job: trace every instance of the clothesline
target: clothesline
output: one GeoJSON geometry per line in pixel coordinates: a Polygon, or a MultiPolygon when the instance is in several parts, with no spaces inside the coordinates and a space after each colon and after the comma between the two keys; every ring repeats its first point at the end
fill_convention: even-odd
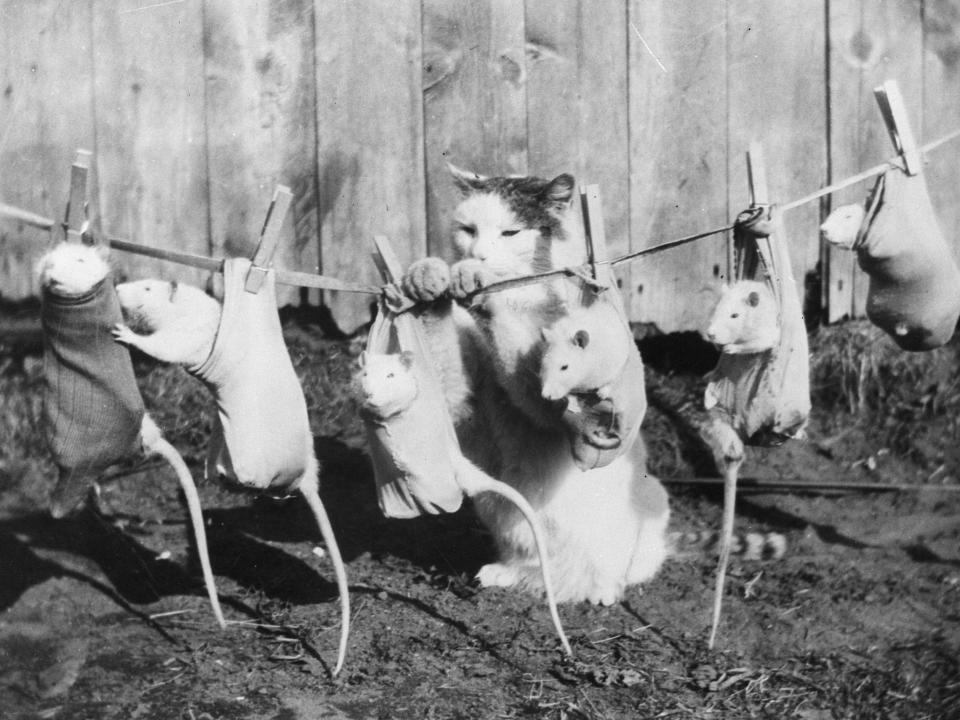
{"type": "MultiPolygon", "coordinates": [[[[107,243],[114,249],[195,267],[212,272],[222,272],[224,260],[147,246],[116,238],[108,238],[107,243]]],[[[280,284],[329,290],[377,295],[381,293],[382,288],[310,273],[277,269],[276,281],[280,284]]],[[[467,300],[484,293],[496,292],[527,285],[562,276],[579,278],[592,282],[590,265],[584,265],[511,278],[490,284],[468,295],[467,300]]],[[[898,156],[797,199],[778,206],[782,212],[791,210],[875,176],[892,167],[903,167],[902,160],[898,156]]],[[[728,232],[736,226],[731,223],[624,254],[613,259],[598,261],[597,265],[608,264],[613,267],[644,257],[712,236],[728,232]]],[[[41,229],[50,230],[56,225],[55,221],[0,202],[0,214],[41,229]]],[[[960,128],[920,147],[919,151],[925,154],[960,136],[960,128]]]]}

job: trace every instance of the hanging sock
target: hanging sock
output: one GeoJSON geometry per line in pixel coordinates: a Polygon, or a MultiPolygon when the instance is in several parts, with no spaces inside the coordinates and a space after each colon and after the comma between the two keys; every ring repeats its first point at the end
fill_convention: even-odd
{"type": "Polygon", "coordinates": [[[739,261],[738,279],[758,280],[768,284],[777,306],[780,325],[779,338],[772,348],[758,352],[722,352],[705,392],[705,407],[729,423],[747,443],[755,444],[802,436],[810,412],[808,343],[801,305],[789,260],[781,215],[775,207],[759,206],[740,214],[733,233],[739,261]]]}
{"type": "Polygon", "coordinates": [[[955,331],[960,313],[960,270],[937,222],[923,174],[910,175],[898,168],[892,168],[878,178],[866,203],[866,213],[854,247],[858,255],[859,265],[870,277],[866,314],[871,322],[881,328],[905,351],[924,351],[934,349],[948,342],[955,331]]]}
{"type": "Polygon", "coordinates": [[[59,479],[50,501],[50,512],[56,519],[65,516],[81,502],[90,486],[107,467],[127,459],[135,453],[145,409],[135,378],[128,350],[113,339],[112,327],[123,320],[112,280],[109,275],[82,298],[64,298],[44,289],[41,316],[44,338],[44,415],[48,443],[59,472],[59,479]]]}

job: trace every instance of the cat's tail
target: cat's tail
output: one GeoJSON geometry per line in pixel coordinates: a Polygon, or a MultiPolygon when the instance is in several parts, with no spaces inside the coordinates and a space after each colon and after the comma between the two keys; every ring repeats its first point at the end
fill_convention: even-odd
{"type": "Polygon", "coordinates": [[[472,464],[465,458],[461,458],[457,468],[457,480],[467,495],[472,496],[484,492],[492,492],[513,503],[529,524],[537,551],[546,596],[551,619],[566,654],[572,658],[573,653],[560,619],[549,570],[547,546],[541,524],[534,511],[524,496],[511,486],[491,477],[472,464]]]}
{"type": "MultiPolygon", "coordinates": [[[[778,532],[748,532],[742,533],[734,532],[731,541],[731,555],[747,561],[775,561],[783,559],[787,552],[787,541],[785,536],[778,532]]],[[[668,533],[668,552],[671,557],[682,559],[716,555],[719,551],[722,533],[714,530],[703,530],[699,531],[675,531],[668,533]]]]}

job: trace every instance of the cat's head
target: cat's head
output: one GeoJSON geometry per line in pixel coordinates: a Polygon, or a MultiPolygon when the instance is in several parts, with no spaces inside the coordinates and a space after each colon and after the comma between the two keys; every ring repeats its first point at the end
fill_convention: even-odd
{"type": "Polygon", "coordinates": [[[455,183],[464,197],[454,211],[452,232],[454,245],[461,257],[483,260],[496,274],[523,274],[580,264],[584,261],[585,251],[583,243],[569,228],[571,202],[575,180],[570,174],[562,174],[551,180],[534,177],[486,177],[448,165],[455,183]]]}

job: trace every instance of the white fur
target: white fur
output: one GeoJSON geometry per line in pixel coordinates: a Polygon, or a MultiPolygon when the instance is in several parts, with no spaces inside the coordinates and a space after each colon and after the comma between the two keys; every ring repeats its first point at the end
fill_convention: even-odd
{"type": "Polygon", "coordinates": [[[150,330],[150,334],[138,334],[126,325],[118,324],[113,333],[117,340],[132,346],[161,361],[192,366],[200,365],[210,355],[219,325],[221,313],[220,303],[196,287],[153,279],[148,279],[117,285],[117,293],[125,318],[150,330]]]}
{"type": "Polygon", "coordinates": [[[722,346],[724,353],[737,354],[760,352],[774,348],[779,341],[780,329],[777,304],[773,294],[766,282],[743,280],[722,288],[721,296],[712,314],[706,335],[710,341],[722,346]]]}
{"type": "Polygon", "coordinates": [[[361,369],[359,376],[363,406],[380,419],[385,419],[403,412],[411,407],[419,392],[417,378],[411,370],[410,359],[405,359],[402,354],[384,354],[365,352],[361,356],[361,369]]]}
{"type": "MultiPolygon", "coordinates": [[[[424,318],[432,357],[451,357],[450,324],[457,323],[456,361],[439,365],[445,388],[470,388],[466,393],[445,394],[455,417],[460,418],[457,428],[463,451],[470,460],[518,490],[532,504],[547,531],[551,568],[558,600],[611,604],[621,599],[627,586],[651,579],[667,556],[666,531],[669,515],[666,495],[658,480],[646,474],[642,441],[605,467],[584,472],[575,467],[566,432],[541,396],[538,362],[541,330],[563,315],[568,304],[578,303],[579,290],[566,279],[484,295],[468,327],[459,311],[441,302],[424,318]]],[[[493,193],[468,191],[455,212],[453,245],[466,257],[450,270],[453,295],[464,295],[490,277],[578,265],[585,261],[585,243],[569,205],[556,211],[561,214],[560,231],[551,239],[542,237],[538,228],[528,228],[504,238],[502,229],[514,230],[519,221],[502,198],[493,193]]],[[[531,532],[514,508],[495,496],[482,495],[475,500],[479,517],[490,529],[501,556],[499,561],[481,569],[477,576],[484,586],[539,588],[531,532]]],[[[423,287],[431,287],[435,272],[426,260],[413,266],[405,279],[423,287]]]]}
{"type": "Polygon", "coordinates": [[[832,211],[825,221],[819,227],[824,240],[834,245],[848,250],[853,248],[856,243],[860,228],[865,217],[865,210],[861,204],[850,204],[839,207],[832,211]]]}
{"type": "Polygon", "coordinates": [[[600,397],[610,398],[610,386],[619,376],[627,362],[632,337],[612,303],[599,300],[588,307],[576,306],[549,327],[543,329],[544,346],[540,375],[543,398],[550,400],[558,400],[571,393],[597,392],[600,397]]]}
{"type": "Polygon", "coordinates": [[[89,292],[108,275],[110,270],[105,251],[98,246],[90,246],[77,242],[61,242],[40,258],[36,265],[36,270],[42,287],[57,296],[68,298],[81,297],[89,292]]]}

